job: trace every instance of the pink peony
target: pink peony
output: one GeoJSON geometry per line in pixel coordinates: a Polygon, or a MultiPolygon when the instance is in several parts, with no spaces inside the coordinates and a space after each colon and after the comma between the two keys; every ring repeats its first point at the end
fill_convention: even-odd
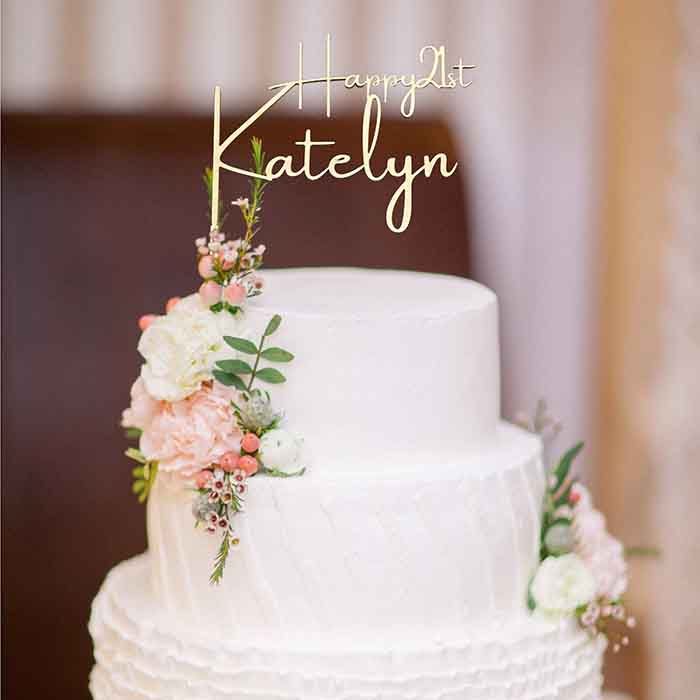
{"type": "Polygon", "coordinates": [[[182,400],[173,403],[161,402],[158,411],[142,434],[139,447],[148,460],[157,460],[159,470],[179,473],[188,477],[218,461],[226,452],[238,450],[241,433],[236,424],[230,401],[235,398],[235,391],[219,384],[210,385],[205,383],[202,388],[182,400]]]}
{"type": "Polygon", "coordinates": [[[612,600],[618,600],[627,588],[627,567],[624,556],[624,547],[618,540],[608,533],[604,516],[593,507],[590,494],[586,487],[577,483],[573,489],[575,503],[573,524],[575,539],[574,551],[580,556],[594,576],[597,587],[597,595],[612,600]]]}
{"type": "Polygon", "coordinates": [[[131,406],[123,411],[121,425],[126,428],[138,428],[142,430],[146,429],[158,411],[160,402],[150,396],[141,377],[138,377],[133,385],[130,392],[131,398],[131,406]]]}

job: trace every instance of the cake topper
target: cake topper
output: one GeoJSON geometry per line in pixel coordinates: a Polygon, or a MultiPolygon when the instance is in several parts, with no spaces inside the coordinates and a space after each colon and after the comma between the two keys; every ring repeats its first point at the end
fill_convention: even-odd
{"type": "Polygon", "coordinates": [[[423,89],[449,90],[469,87],[473,81],[467,80],[465,72],[475,69],[475,65],[467,64],[461,59],[448,70],[447,53],[444,46],[425,45],[418,53],[419,63],[429,65],[426,75],[385,73],[333,75],[331,65],[331,38],[329,33],[325,45],[325,73],[322,77],[304,78],[303,43],[298,44],[298,77],[269,86],[274,94],[249,117],[221,141],[221,87],[214,88],[214,119],[213,136],[211,220],[218,223],[219,205],[218,193],[221,169],[261,181],[268,182],[283,176],[292,177],[303,176],[312,181],[327,175],[341,180],[362,173],[372,182],[382,181],[387,175],[400,181],[386,208],[386,226],[395,233],[404,232],[409,226],[412,214],[413,182],[420,174],[429,179],[435,172],[446,179],[455,173],[459,163],[450,164],[445,153],[422,156],[422,166],[415,163],[412,155],[406,155],[400,160],[394,156],[387,157],[385,169],[378,171],[372,160],[380,135],[382,103],[386,104],[393,89],[403,89],[404,95],[400,104],[400,113],[405,119],[413,116],[416,106],[416,95],[423,89]],[[362,151],[362,163],[350,167],[351,155],[344,153],[331,155],[325,168],[318,170],[311,168],[312,154],[336,144],[333,139],[313,140],[310,128],[306,129],[303,139],[294,143],[303,149],[301,164],[295,167],[293,156],[288,154],[273,156],[262,170],[244,170],[224,161],[223,156],[230,145],[277,103],[296,90],[298,97],[298,109],[303,110],[303,93],[305,85],[325,84],[326,117],[331,118],[331,85],[340,83],[347,90],[359,89],[364,93],[365,103],[361,129],[362,151]],[[401,203],[400,220],[395,223],[395,216],[401,203]],[[380,88],[382,99],[372,91],[380,88]]]}

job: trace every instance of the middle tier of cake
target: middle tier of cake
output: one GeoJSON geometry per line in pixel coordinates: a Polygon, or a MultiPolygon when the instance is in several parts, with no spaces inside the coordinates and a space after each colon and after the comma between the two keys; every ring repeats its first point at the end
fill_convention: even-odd
{"type": "Polygon", "coordinates": [[[245,511],[236,518],[236,529],[241,544],[230,553],[223,581],[216,587],[208,581],[220,538],[195,528],[191,508],[193,493],[168,474],[159,475],[148,504],[148,528],[152,590],[159,607],[185,623],[227,638],[231,642],[254,644],[276,639],[281,643],[326,644],[350,642],[395,645],[403,639],[422,639],[440,644],[463,641],[466,631],[525,611],[528,582],[537,565],[544,478],[539,439],[504,422],[490,447],[458,461],[441,461],[439,454],[420,469],[403,469],[397,464],[370,472],[324,471],[286,480],[261,476],[250,479],[245,511]]]}

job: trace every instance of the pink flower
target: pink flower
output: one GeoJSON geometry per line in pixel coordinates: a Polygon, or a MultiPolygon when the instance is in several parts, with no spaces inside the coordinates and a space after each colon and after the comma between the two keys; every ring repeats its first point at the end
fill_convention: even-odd
{"type": "Polygon", "coordinates": [[[205,306],[209,307],[219,302],[221,298],[222,288],[216,282],[208,281],[202,284],[199,289],[199,295],[205,306]]]}
{"type": "Polygon", "coordinates": [[[218,384],[211,386],[205,383],[202,388],[182,400],[173,403],[161,402],[158,410],[141,436],[140,449],[148,460],[159,460],[159,470],[179,473],[188,477],[220,460],[226,452],[238,450],[240,435],[231,406],[231,400],[235,398],[235,390],[218,384]]]}
{"type": "Polygon", "coordinates": [[[148,314],[140,317],[138,321],[138,326],[141,331],[145,331],[157,317],[157,315],[152,314],[148,314]]]}
{"type": "Polygon", "coordinates": [[[208,255],[204,255],[199,261],[198,266],[198,272],[202,278],[207,279],[214,277],[216,273],[214,267],[214,262],[212,257],[208,255]]]}
{"type": "Polygon", "coordinates": [[[160,402],[150,396],[141,377],[139,377],[133,384],[130,392],[131,400],[131,406],[123,411],[121,425],[126,428],[131,427],[145,430],[158,411],[160,402]]]}
{"type": "Polygon", "coordinates": [[[171,297],[166,303],[165,309],[167,314],[168,313],[177,305],[177,304],[180,300],[180,297],[171,297]]]}
{"type": "Polygon", "coordinates": [[[239,305],[246,297],[247,293],[245,287],[237,283],[232,283],[223,289],[223,295],[225,300],[234,306],[239,305]]]}
{"type": "Polygon", "coordinates": [[[585,486],[577,483],[572,490],[576,496],[575,500],[573,524],[575,540],[574,550],[583,560],[593,575],[597,586],[597,595],[612,600],[618,600],[627,588],[627,567],[624,555],[624,547],[618,540],[608,533],[604,516],[593,507],[590,495],[585,486]]]}
{"type": "Polygon", "coordinates": [[[212,476],[210,471],[206,470],[200,470],[195,476],[195,482],[198,489],[203,489],[208,487],[210,483],[212,476]]]}
{"type": "Polygon", "coordinates": [[[238,464],[239,469],[243,471],[246,476],[251,476],[257,472],[258,468],[258,462],[256,458],[250,455],[245,455],[240,457],[238,464]]]}
{"type": "Polygon", "coordinates": [[[235,470],[238,464],[239,456],[238,452],[230,451],[223,455],[220,461],[221,468],[226,472],[231,472],[235,470]]]}
{"type": "Polygon", "coordinates": [[[243,450],[249,453],[253,453],[257,451],[260,445],[260,441],[258,437],[255,433],[249,432],[244,435],[241,441],[241,446],[243,450]]]}

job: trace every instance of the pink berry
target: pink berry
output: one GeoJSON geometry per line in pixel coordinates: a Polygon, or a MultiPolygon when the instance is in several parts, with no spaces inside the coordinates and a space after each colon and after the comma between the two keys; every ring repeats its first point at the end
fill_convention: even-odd
{"type": "Polygon", "coordinates": [[[152,314],[148,314],[140,317],[138,321],[138,325],[141,331],[145,331],[150,325],[158,316],[152,314]]]}
{"type": "Polygon", "coordinates": [[[171,297],[166,303],[165,309],[167,314],[168,313],[177,305],[177,304],[180,300],[180,297],[171,297]]]}
{"type": "Polygon", "coordinates": [[[209,307],[219,302],[221,298],[221,294],[222,288],[216,283],[212,281],[207,281],[200,286],[199,293],[201,299],[206,306],[209,307]]]}
{"type": "Polygon", "coordinates": [[[198,264],[198,272],[202,278],[207,279],[214,277],[216,273],[215,274],[213,259],[210,255],[204,255],[200,260],[198,264]]]}
{"type": "Polygon", "coordinates": [[[244,451],[249,453],[253,453],[257,451],[259,447],[260,443],[258,436],[254,433],[248,433],[243,436],[241,442],[241,446],[244,451]]]}
{"type": "Polygon", "coordinates": [[[245,472],[246,476],[251,476],[257,472],[258,468],[258,462],[256,458],[250,455],[241,456],[238,462],[238,468],[245,472]]]}
{"type": "Polygon", "coordinates": [[[195,476],[195,482],[198,489],[206,488],[209,482],[211,477],[211,473],[206,470],[200,470],[195,476]]]}
{"type": "Polygon", "coordinates": [[[224,299],[230,304],[235,306],[240,304],[246,297],[247,293],[245,287],[237,283],[233,283],[224,288],[224,299]]]}
{"type": "Polygon", "coordinates": [[[220,460],[220,465],[223,470],[227,472],[231,472],[235,470],[238,466],[239,460],[239,455],[233,451],[229,451],[222,456],[220,460]]]}

